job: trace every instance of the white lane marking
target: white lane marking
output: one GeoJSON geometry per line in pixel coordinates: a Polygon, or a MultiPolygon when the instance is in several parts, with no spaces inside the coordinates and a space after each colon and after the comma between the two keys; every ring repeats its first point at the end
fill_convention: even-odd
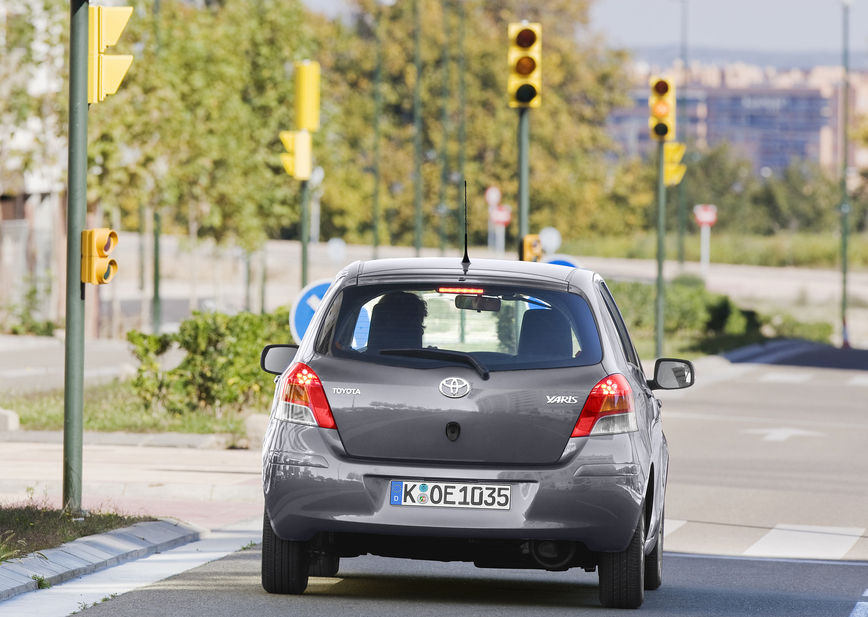
{"type": "Polygon", "coordinates": [[[864,386],[868,386],[868,375],[861,375],[850,378],[846,383],[848,385],[864,386]]]}
{"type": "Polygon", "coordinates": [[[306,300],[306,304],[313,310],[316,311],[318,307],[321,302],[321,298],[320,298],[315,295],[313,295],[306,300]]]}
{"type": "Polygon", "coordinates": [[[861,595],[865,596],[868,596],[868,589],[866,589],[866,591],[861,595]]]}
{"type": "Polygon", "coordinates": [[[849,617],[868,617],[868,602],[858,602],[855,606],[849,617]]]}
{"type": "Polygon", "coordinates": [[[670,535],[679,529],[686,524],[687,520],[668,519],[664,519],[664,538],[670,535]]]}
{"type": "Polygon", "coordinates": [[[83,604],[90,606],[114,594],[122,594],[165,579],[169,577],[221,558],[252,542],[261,543],[262,518],[258,517],[210,533],[207,538],[181,547],[84,576],[38,592],[26,593],[0,603],[0,613],[22,617],[64,617],[82,609],[83,604]]]}
{"type": "Polygon", "coordinates": [[[760,377],[759,381],[771,383],[803,383],[812,380],[814,375],[810,373],[788,372],[769,372],[764,374],[760,377]]]}
{"type": "Polygon", "coordinates": [[[743,429],[740,433],[751,434],[764,435],[763,441],[782,442],[786,441],[792,437],[796,436],[805,437],[823,437],[827,434],[814,431],[807,431],[802,429],[787,427],[781,427],[779,428],[751,429],[743,429]]]}
{"type": "Polygon", "coordinates": [[[864,533],[866,528],[791,525],[779,524],[744,552],[745,556],[782,557],[817,559],[842,559],[864,533]]]}
{"type": "Polygon", "coordinates": [[[753,416],[738,416],[722,414],[712,414],[685,412],[668,411],[664,409],[662,413],[664,418],[728,422],[758,424],[777,424],[799,425],[824,428],[858,429],[864,431],[868,430],[868,424],[833,422],[819,420],[802,420],[786,418],[757,417],[753,416]]]}
{"type": "Polygon", "coordinates": [[[673,518],[667,518],[663,520],[663,537],[671,535],[683,527],[688,521],[683,521],[673,518]]]}

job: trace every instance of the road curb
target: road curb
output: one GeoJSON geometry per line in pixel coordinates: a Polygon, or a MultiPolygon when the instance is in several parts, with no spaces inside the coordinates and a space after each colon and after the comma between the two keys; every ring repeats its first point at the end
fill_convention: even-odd
{"type": "Polygon", "coordinates": [[[55,548],[31,554],[25,557],[0,564],[0,601],[38,589],[38,578],[52,585],[129,561],[171,549],[201,539],[206,530],[186,522],[166,518],[157,521],[138,523],[131,526],[96,535],[82,537],[55,548]]]}
{"type": "MultiPolygon", "coordinates": [[[[83,445],[97,445],[190,448],[195,449],[226,449],[233,441],[233,435],[224,433],[208,434],[179,433],[175,432],[149,433],[107,432],[85,431],[83,435],[83,445]]],[[[16,430],[18,431],[0,431],[0,442],[49,443],[63,443],[63,431],[16,430]]]]}

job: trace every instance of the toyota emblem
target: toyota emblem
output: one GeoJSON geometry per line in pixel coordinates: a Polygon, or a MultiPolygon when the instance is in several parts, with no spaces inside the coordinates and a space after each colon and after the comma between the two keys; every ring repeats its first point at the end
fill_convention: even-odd
{"type": "Polygon", "coordinates": [[[451,378],[447,378],[440,382],[439,389],[444,396],[451,398],[460,398],[467,395],[470,391],[470,385],[465,379],[452,377],[451,378]]]}

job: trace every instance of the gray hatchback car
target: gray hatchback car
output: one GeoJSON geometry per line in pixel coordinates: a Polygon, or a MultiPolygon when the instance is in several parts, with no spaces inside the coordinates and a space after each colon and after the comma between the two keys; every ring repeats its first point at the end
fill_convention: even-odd
{"type": "Polygon", "coordinates": [[[340,272],[322,300],[300,346],[269,345],[262,352],[262,368],[279,376],[263,448],[264,516],[261,584],[269,593],[303,593],[311,576],[335,576],[341,559],[364,555],[474,563],[479,567],[598,571],[601,603],[608,607],[638,608],[646,590],[658,589],[662,581],[663,513],[669,455],[654,389],[681,389],[694,383],[693,365],[683,360],[659,359],[648,381],[611,293],[600,275],[586,270],[526,262],[440,258],[355,262],[340,272]]]}

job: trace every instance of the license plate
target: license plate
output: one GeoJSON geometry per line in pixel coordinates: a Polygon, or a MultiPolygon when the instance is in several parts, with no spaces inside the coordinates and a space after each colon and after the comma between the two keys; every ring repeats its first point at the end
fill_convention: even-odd
{"type": "Polygon", "coordinates": [[[416,482],[392,480],[391,485],[390,504],[397,506],[409,506],[488,509],[509,510],[511,501],[511,487],[507,485],[494,485],[459,483],[429,482],[416,482]]]}

